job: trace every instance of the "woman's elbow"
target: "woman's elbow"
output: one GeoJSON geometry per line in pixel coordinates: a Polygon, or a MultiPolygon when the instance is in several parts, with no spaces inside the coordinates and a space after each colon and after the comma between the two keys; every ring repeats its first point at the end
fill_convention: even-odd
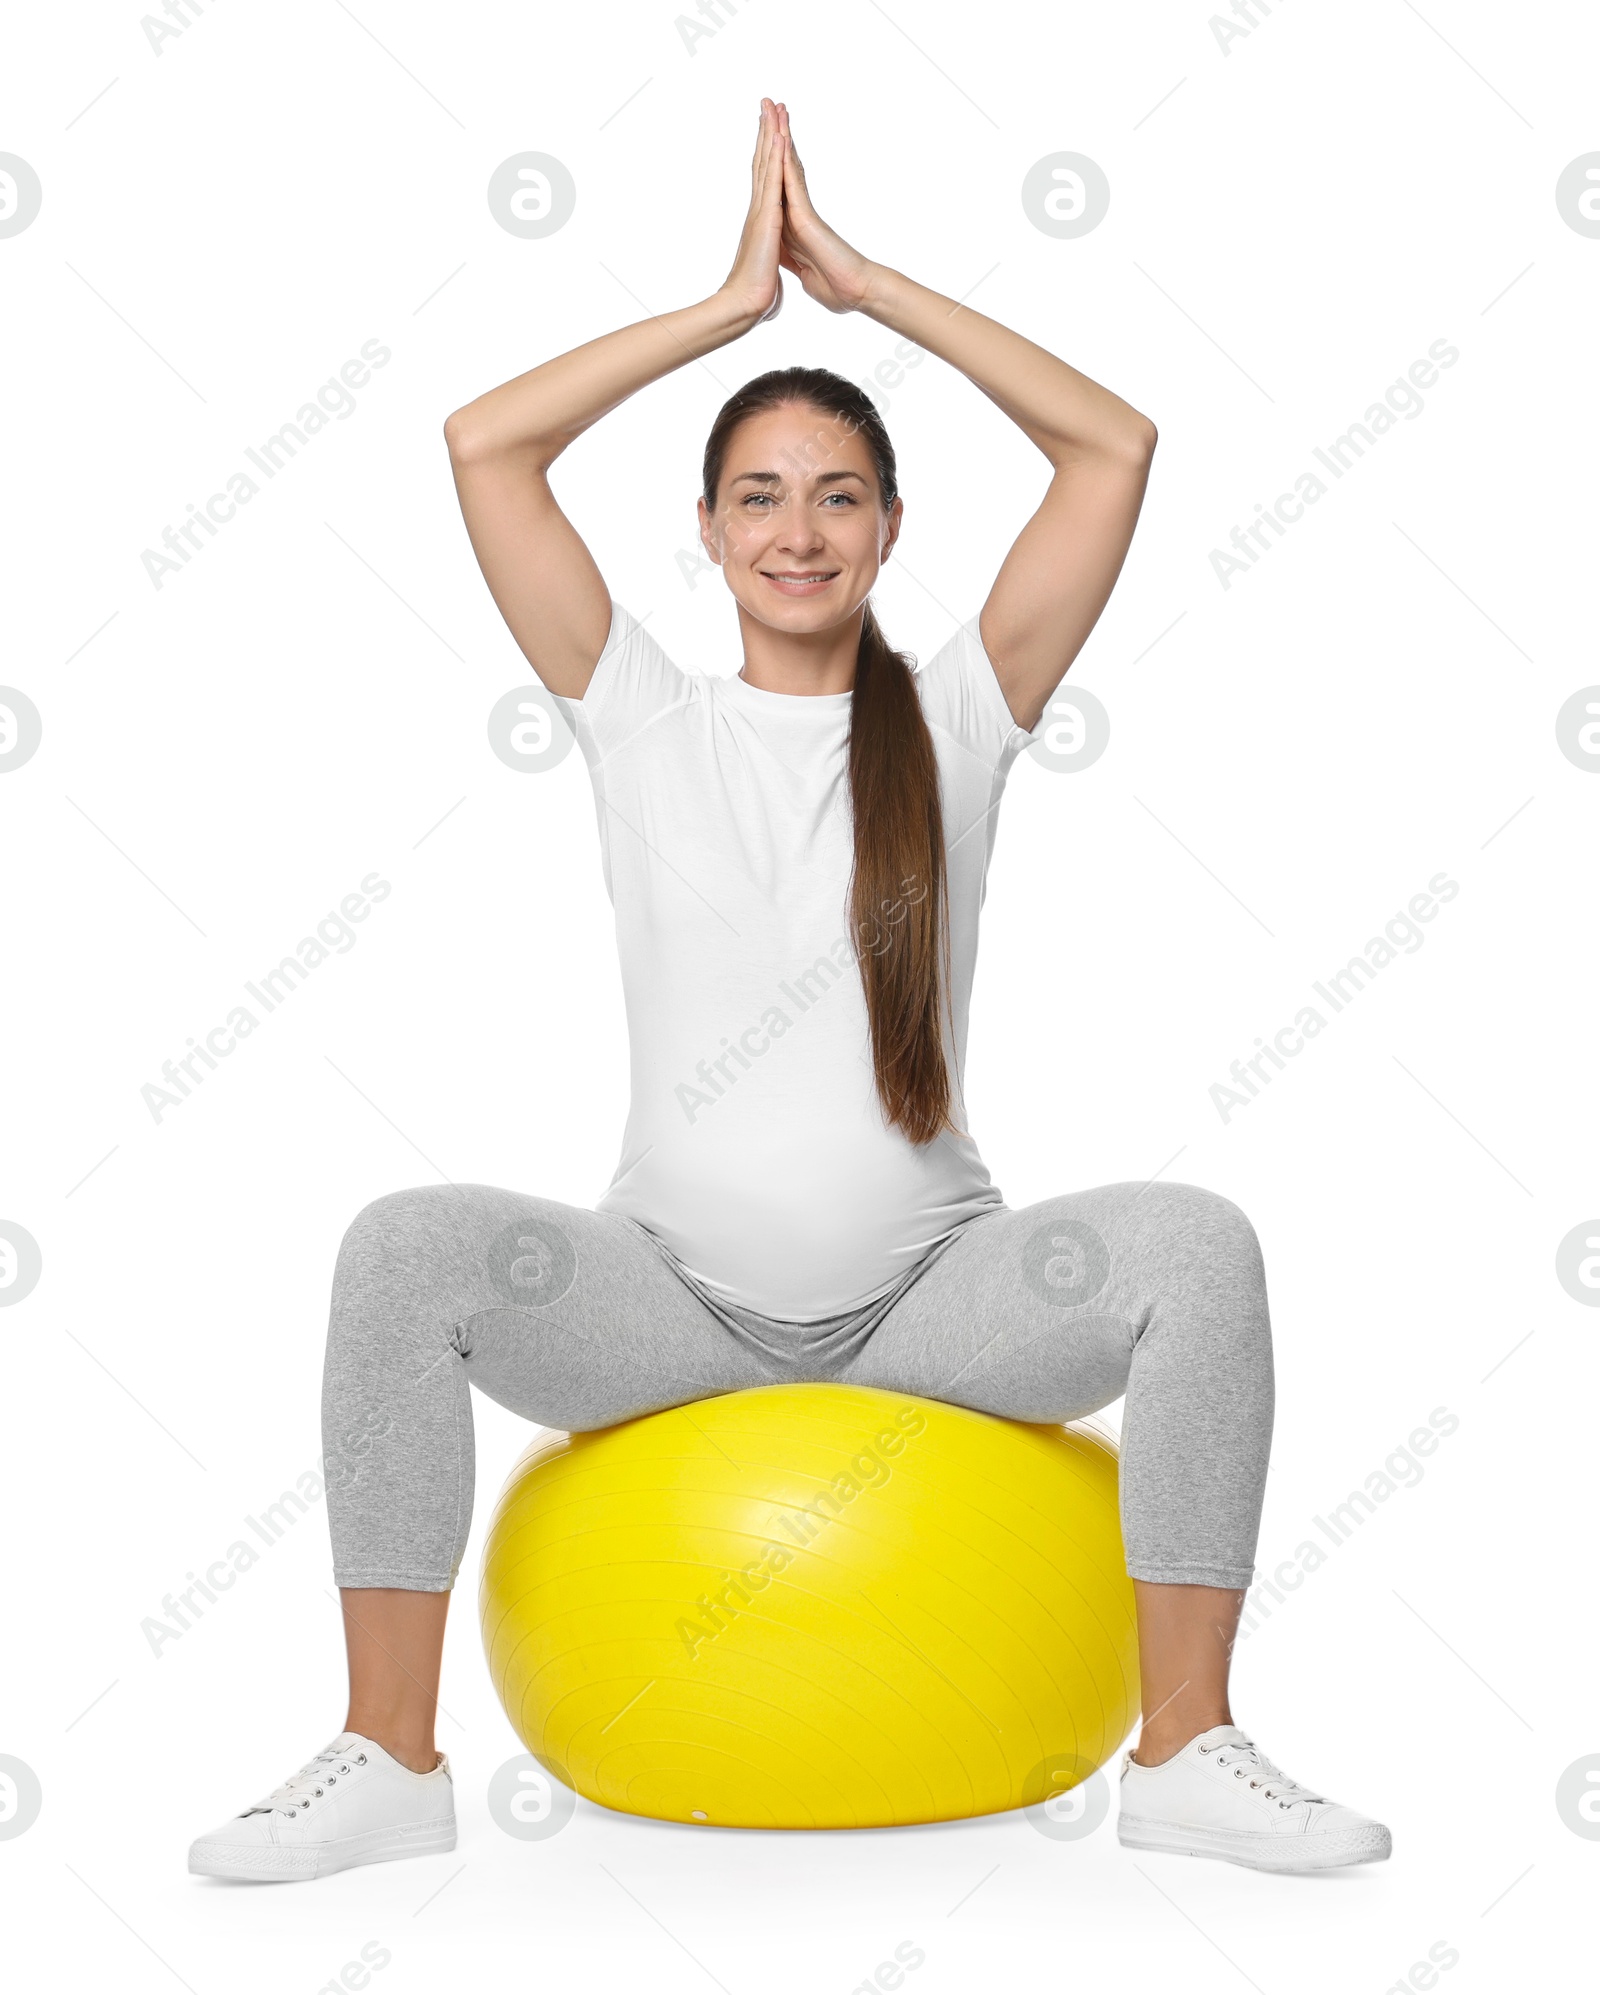
{"type": "Polygon", "coordinates": [[[455,409],[446,419],[443,428],[446,445],[453,462],[460,463],[468,461],[480,447],[469,407],[455,409]]]}

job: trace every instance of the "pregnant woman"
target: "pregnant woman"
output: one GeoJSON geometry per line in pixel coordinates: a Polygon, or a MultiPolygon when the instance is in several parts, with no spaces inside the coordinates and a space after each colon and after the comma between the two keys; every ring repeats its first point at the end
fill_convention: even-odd
{"type": "MultiPolygon", "coordinates": [[[[595,1211],[487,1185],[429,1185],[377,1198],[348,1227],[334,1273],[322,1406],[327,1498],[351,1680],[345,1728],[286,1783],[191,1847],[190,1869],[222,1878],[292,1879],[455,1845],[452,1776],[432,1734],[446,1611],[468,1536],[475,1478],[469,1385],[534,1423],[585,1431],[714,1394],[779,1382],[834,1380],[931,1397],[1027,1422],[1072,1420],[1125,1395],[1119,1500],[1138,1617],[1144,1722],[1121,1771],[1121,1841],[1283,1871],[1334,1867],[1388,1856],[1386,1828],[1287,1777],[1231,1718],[1229,1659],[1256,1546],[1274,1407],[1269,1315],[1259,1242],[1237,1205],[1192,1185],[1125,1182],[1007,1208],[966,1126],[962,1076],[981,899],[1006,777],[1106,604],[1134,532],[1157,435],[1146,416],[1026,338],[857,253],[816,215],[782,105],[763,99],[749,212],[731,275],[707,300],[609,333],[466,404],[444,426],[466,526],[493,598],[533,669],[570,716],[594,785],[631,1041],[631,1104],[619,1167],[595,1211]],[[751,380],[718,411],[704,454],[699,533],[736,606],[744,664],[736,677],[682,671],[610,591],[547,481],[551,463],[582,433],[638,390],[769,320],[782,304],[781,267],[826,309],[875,319],[912,359],[929,352],[963,373],[1045,454],[1053,476],[981,607],[919,672],[885,641],[869,598],[903,521],[893,450],[872,401],[832,372],[794,367],[751,380]]],[[[985,512],[1008,503],[1003,481],[962,470],[939,502],[985,512]]]]}

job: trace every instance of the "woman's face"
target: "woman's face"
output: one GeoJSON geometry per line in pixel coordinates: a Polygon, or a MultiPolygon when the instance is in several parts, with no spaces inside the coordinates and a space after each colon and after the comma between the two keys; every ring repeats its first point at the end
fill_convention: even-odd
{"type": "Polygon", "coordinates": [[[714,514],[700,501],[701,538],[739,603],[762,624],[794,633],[817,633],[847,620],[868,596],[899,532],[902,502],[884,510],[872,454],[863,436],[838,417],[808,406],[786,406],[752,415],[736,429],[727,451],[714,514]]]}

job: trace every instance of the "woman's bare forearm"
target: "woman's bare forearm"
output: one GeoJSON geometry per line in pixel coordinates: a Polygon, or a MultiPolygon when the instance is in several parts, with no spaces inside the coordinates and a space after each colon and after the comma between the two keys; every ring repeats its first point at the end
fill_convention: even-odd
{"type": "Polygon", "coordinates": [[[698,303],[617,329],[552,359],[465,404],[448,417],[444,431],[453,458],[462,464],[505,453],[517,453],[538,469],[546,468],[577,436],[640,389],[742,335],[756,322],[745,307],[721,289],[698,303]]]}
{"type": "Polygon", "coordinates": [[[1155,441],[1155,424],[1119,396],[1022,335],[884,265],[873,264],[857,310],[959,369],[1026,433],[1053,464],[1088,451],[1124,454],[1148,451],[1155,441]]]}

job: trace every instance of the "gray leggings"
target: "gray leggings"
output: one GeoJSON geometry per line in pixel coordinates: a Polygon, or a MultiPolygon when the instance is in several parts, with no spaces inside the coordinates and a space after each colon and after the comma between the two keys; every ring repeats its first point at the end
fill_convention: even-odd
{"type": "Polygon", "coordinates": [[[522,1418],[557,1429],[585,1431],[715,1394],[780,1382],[835,1380],[947,1401],[1026,1422],[1075,1420],[1126,1394],[1119,1475],[1128,1573],[1139,1580],[1244,1588],[1251,1583],[1273,1419],[1273,1365],[1262,1255],[1252,1226],[1238,1205],[1195,1186],[1123,1183],[982,1213],[932,1248],[885,1298],[822,1323],[785,1323],[723,1305],[634,1220],[482,1185],[434,1185],[392,1193],[363,1208],[345,1234],[335,1267],[323,1389],[323,1444],[336,1584],[442,1592],[454,1585],[468,1537],[475,1485],[470,1382],[522,1418]]]}

